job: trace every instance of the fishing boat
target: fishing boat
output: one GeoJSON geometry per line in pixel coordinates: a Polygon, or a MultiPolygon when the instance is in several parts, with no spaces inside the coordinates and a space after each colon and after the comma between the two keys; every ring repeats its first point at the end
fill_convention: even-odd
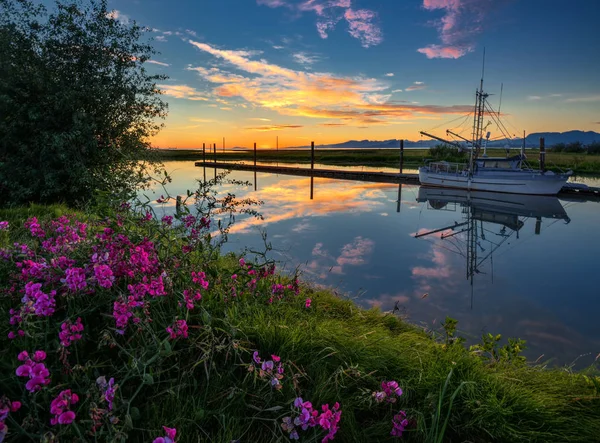
{"type": "Polygon", "coordinates": [[[540,169],[534,169],[527,164],[525,153],[525,137],[519,154],[511,157],[486,157],[485,152],[490,136],[490,132],[484,137],[484,132],[488,126],[483,125],[486,116],[497,123],[498,127],[505,137],[509,139],[506,129],[500,120],[500,113],[495,111],[487,101],[489,95],[483,91],[483,74],[476,95],[473,122],[472,141],[448,129],[446,133],[461,139],[462,142],[446,139],[421,131],[421,134],[443,142],[456,148],[460,151],[468,150],[469,154],[468,163],[454,163],[443,161],[428,162],[425,166],[419,168],[419,180],[422,185],[438,187],[454,188],[478,191],[487,191],[519,194],[542,195],[556,195],[566,183],[573,171],[558,173],[545,170],[544,159],[541,154],[540,169]],[[483,147],[484,155],[480,155],[483,147]]]}

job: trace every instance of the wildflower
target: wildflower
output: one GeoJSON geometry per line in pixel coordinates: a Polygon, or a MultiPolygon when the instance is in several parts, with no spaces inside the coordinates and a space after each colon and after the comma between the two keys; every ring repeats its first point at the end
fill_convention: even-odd
{"type": "Polygon", "coordinates": [[[72,393],[69,388],[68,390],[63,390],[52,402],[50,412],[55,416],[50,421],[51,425],[62,424],[70,424],[76,419],[76,414],[70,410],[70,406],[76,404],[79,400],[78,394],[72,393]]]}
{"type": "Polygon", "coordinates": [[[161,220],[163,224],[170,226],[172,225],[173,218],[172,216],[164,215],[161,220]]]}
{"type": "Polygon", "coordinates": [[[169,334],[169,338],[172,340],[179,337],[188,338],[188,328],[186,320],[175,320],[175,322],[170,326],[165,329],[169,334]]]}
{"type": "Polygon", "coordinates": [[[192,215],[188,215],[182,219],[186,228],[189,228],[193,226],[196,222],[196,218],[192,215]]]}
{"type": "Polygon", "coordinates": [[[24,224],[24,227],[30,230],[31,236],[41,238],[45,237],[46,233],[45,232],[41,227],[36,217],[31,217],[33,218],[29,218],[24,224]]]}
{"type": "Polygon", "coordinates": [[[305,306],[306,308],[310,308],[311,306],[312,300],[309,298],[307,298],[305,302],[305,306]]]}
{"type": "Polygon", "coordinates": [[[69,290],[76,291],[85,288],[87,285],[85,275],[85,271],[81,268],[70,268],[65,271],[65,278],[60,280],[68,286],[69,290]]]}
{"type": "Polygon", "coordinates": [[[198,291],[197,290],[194,294],[192,290],[184,290],[183,294],[185,303],[188,310],[192,310],[194,307],[194,301],[198,301],[202,299],[202,294],[198,291]]]}
{"type": "Polygon", "coordinates": [[[1,221],[0,224],[0,230],[7,230],[9,227],[9,222],[7,221],[1,221]]]}
{"type": "Polygon", "coordinates": [[[67,347],[72,343],[81,339],[82,337],[81,332],[83,332],[84,328],[83,324],[81,322],[81,318],[78,317],[75,323],[68,321],[61,323],[61,331],[59,332],[59,336],[60,342],[62,346],[67,347]]]}
{"type": "Polygon", "coordinates": [[[41,362],[46,359],[46,353],[43,351],[36,351],[31,359],[29,355],[26,351],[23,351],[18,354],[18,360],[24,363],[16,369],[16,375],[20,377],[28,377],[29,379],[26,384],[26,389],[32,393],[41,390],[42,386],[50,384],[50,374],[44,363],[41,362]]]}
{"type": "Polygon", "coordinates": [[[256,364],[260,364],[261,362],[261,357],[260,359],[258,351],[254,351],[253,355],[253,359],[256,364]]]}
{"type": "Polygon", "coordinates": [[[402,435],[409,422],[406,418],[406,414],[405,411],[399,411],[399,413],[393,417],[392,423],[393,427],[391,433],[392,436],[400,438],[402,435]]]}
{"type": "Polygon", "coordinates": [[[118,385],[114,385],[114,378],[110,378],[107,384],[105,376],[102,376],[95,380],[103,394],[104,400],[107,402],[109,411],[113,409],[113,404],[115,395],[118,385]]]}
{"type": "Polygon", "coordinates": [[[56,291],[51,291],[48,295],[41,290],[42,284],[38,283],[28,282],[25,287],[25,295],[22,299],[22,302],[28,312],[34,313],[38,316],[51,316],[54,312],[56,291]]]}
{"type": "Polygon", "coordinates": [[[163,426],[166,436],[164,437],[159,437],[154,440],[153,443],[174,443],[175,441],[176,433],[176,429],[174,428],[169,428],[165,426],[163,426]]]}
{"type": "Polygon", "coordinates": [[[200,272],[196,273],[197,272],[193,272],[191,273],[192,277],[192,281],[197,284],[201,285],[203,289],[207,290],[209,286],[209,282],[206,279],[206,275],[204,272],[200,272]]]}
{"type": "Polygon", "coordinates": [[[396,401],[394,394],[399,397],[404,393],[396,381],[388,381],[390,382],[383,381],[381,385],[382,391],[375,392],[374,391],[372,395],[377,403],[382,403],[380,402],[386,401],[389,403],[395,403],[396,401]]]}
{"type": "Polygon", "coordinates": [[[100,265],[96,264],[94,267],[94,274],[99,286],[107,289],[112,287],[115,278],[111,269],[108,265],[100,265]]]}

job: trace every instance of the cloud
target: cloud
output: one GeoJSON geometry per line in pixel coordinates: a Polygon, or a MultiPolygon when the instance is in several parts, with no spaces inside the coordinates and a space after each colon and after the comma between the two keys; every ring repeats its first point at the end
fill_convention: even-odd
{"type": "Polygon", "coordinates": [[[316,29],[322,39],[328,38],[329,32],[334,30],[336,26],[340,21],[345,20],[348,26],[348,31],[351,36],[357,39],[361,42],[362,46],[366,48],[380,44],[383,40],[382,32],[378,24],[377,13],[371,10],[365,9],[352,9],[352,0],[257,0],[257,4],[267,6],[273,8],[284,7],[298,15],[307,12],[314,12],[317,16],[316,29]]]}
{"type": "Polygon", "coordinates": [[[393,92],[392,93],[404,92],[403,91],[402,89],[396,89],[391,91],[393,92]]]}
{"type": "Polygon", "coordinates": [[[405,89],[405,91],[411,91],[424,89],[428,86],[423,82],[417,81],[410,86],[405,89]]]}
{"type": "Polygon", "coordinates": [[[105,15],[109,18],[113,19],[123,24],[128,24],[129,22],[129,16],[124,14],[121,12],[117,10],[113,10],[109,12],[105,15]]]}
{"type": "Polygon", "coordinates": [[[218,121],[213,119],[195,118],[190,118],[190,121],[194,122],[203,123],[218,123],[218,121]]]}
{"type": "Polygon", "coordinates": [[[417,50],[425,55],[429,58],[451,58],[456,59],[474,50],[476,37],[483,32],[486,18],[492,15],[497,9],[512,0],[496,0],[492,1],[474,0],[423,0],[423,8],[429,11],[444,10],[444,16],[440,19],[433,22],[438,31],[442,44],[432,44],[417,50]]]}
{"type": "Polygon", "coordinates": [[[262,121],[269,122],[271,121],[271,119],[265,118],[248,118],[248,120],[262,121]]]}
{"type": "Polygon", "coordinates": [[[152,64],[154,64],[167,67],[171,65],[169,64],[153,60],[148,60],[145,62],[152,64]]]}
{"type": "Polygon", "coordinates": [[[346,126],[346,124],[344,123],[321,123],[323,124],[318,124],[318,126],[329,127],[346,126]]]}
{"type": "MultiPolygon", "coordinates": [[[[342,120],[346,123],[351,120],[359,124],[367,124],[375,118],[385,119],[411,118],[417,116],[424,118],[429,114],[462,114],[472,111],[472,105],[456,106],[417,105],[402,103],[389,103],[390,94],[382,94],[390,87],[385,82],[375,79],[362,76],[348,77],[322,72],[308,72],[286,68],[255,57],[258,52],[219,49],[206,43],[201,43],[190,40],[189,43],[204,52],[209,53],[243,74],[229,72],[223,67],[217,68],[191,67],[187,68],[197,72],[202,79],[215,84],[212,93],[218,97],[240,97],[254,106],[277,111],[280,115],[342,120]]],[[[413,86],[424,87],[422,83],[416,82],[413,86]]]]}
{"type": "Polygon", "coordinates": [[[539,96],[531,95],[533,96],[528,96],[527,99],[530,100],[534,101],[539,100],[543,99],[541,98],[543,97],[539,96]]]}
{"type": "Polygon", "coordinates": [[[298,63],[304,65],[311,65],[315,63],[320,60],[320,57],[316,55],[308,55],[308,54],[304,52],[294,53],[293,56],[294,60],[298,63]]]}
{"type": "Polygon", "coordinates": [[[197,37],[197,33],[196,32],[192,30],[186,29],[185,32],[190,35],[196,37],[197,37]]]}
{"type": "Polygon", "coordinates": [[[385,76],[388,77],[394,77],[394,73],[386,73],[385,76]]]}
{"type": "Polygon", "coordinates": [[[256,131],[262,132],[275,131],[286,129],[294,129],[301,128],[304,126],[302,125],[272,125],[268,126],[264,125],[266,126],[252,127],[248,127],[244,128],[247,130],[256,131]]]}
{"type": "Polygon", "coordinates": [[[157,85],[160,89],[163,94],[177,98],[180,98],[197,101],[208,101],[208,98],[194,88],[190,87],[186,85],[166,85],[157,85]]]}
{"type": "Polygon", "coordinates": [[[161,35],[154,37],[154,40],[162,42],[166,42],[167,41],[166,37],[165,37],[161,35]]]}
{"type": "Polygon", "coordinates": [[[567,102],[595,102],[600,101],[600,95],[588,95],[590,96],[576,97],[571,98],[564,100],[567,102]]]}
{"type": "Polygon", "coordinates": [[[370,239],[359,236],[354,238],[351,242],[343,245],[339,256],[334,256],[324,249],[324,244],[320,242],[315,245],[312,251],[312,255],[317,258],[308,265],[313,271],[325,267],[329,267],[332,274],[344,274],[344,267],[351,266],[360,266],[367,263],[367,258],[373,251],[375,243],[370,239]]]}
{"type": "Polygon", "coordinates": [[[281,46],[276,45],[272,46],[273,48],[274,49],[279,50],[284,49],[284,46],[281,46]]]}

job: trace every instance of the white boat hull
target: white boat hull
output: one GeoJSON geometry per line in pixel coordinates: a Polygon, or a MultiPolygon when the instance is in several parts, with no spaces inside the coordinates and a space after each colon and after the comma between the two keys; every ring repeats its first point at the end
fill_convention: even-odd
{"type": "Polygon", "coordinates": [[[480,170],[470,177],[465,173],[458,173],[438,171],[432,171],[426,166],[419,168],[419,179],[421,184],[428,186],[462,189],[477,191],[484,191],[536,195],[554,195],[558,194],[567,181],[571,173],[557,174],[549,171],[544,173],[537,171],[515,170],[480,170]]]}

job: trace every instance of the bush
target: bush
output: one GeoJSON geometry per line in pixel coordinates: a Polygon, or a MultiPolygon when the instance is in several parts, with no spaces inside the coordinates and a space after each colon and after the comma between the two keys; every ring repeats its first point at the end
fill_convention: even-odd
{"type": "Polygon", "coordinates": [[[466,151],[458,152],[458,148],[445,144],[439,144],[434,147],[430,148],[428,154],[431,159],[438,161],[461,162],[468,160],[468,154],[466,151]]]}
{"type": "Polygon", "coordinates": [[[84,4],[76,1],[57,1],[55,11],[49,15],[43,6],[34,4],[28,0],[0,0],[0,113],[3,117],[0,121],[0,204],[65,202],[71,204],[89,201],[96,191],[117,192],[132,191],[145,181],[146,164],[138,159],[144,158],[149,146],[148,137],[156,133],[161,126],[156,121],[166,116],[166,106],[161,100],[155,81],[166,77],[149,75],[143,65],[154,53],[151,46],[141,42],[144,30],[134,23],[127,26],[112,17],[105,0],[90,0],[84,4]]]}

